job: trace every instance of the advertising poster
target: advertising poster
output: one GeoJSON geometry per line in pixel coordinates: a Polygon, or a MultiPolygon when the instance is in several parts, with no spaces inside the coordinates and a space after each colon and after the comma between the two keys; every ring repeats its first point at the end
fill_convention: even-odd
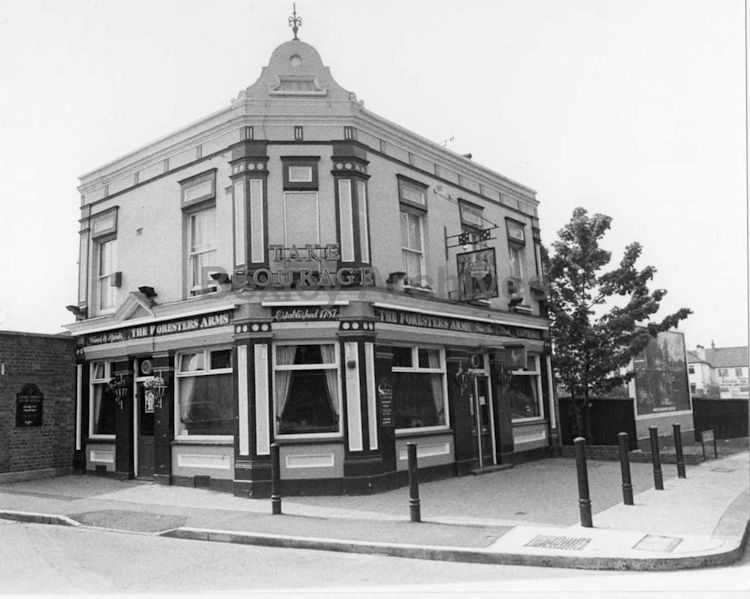
{"type": "Polygon", "coordinates": [[[687,411],[691,410],[689,392],[685,346],[683,334],[678,332],[663,332],[650,340],[645,350],[634,359],[636,406],[638,416],[671,412],[687,411]]]}
{"type": "Polygon", "coordinates": [[[498,297],[497,273],[494,247],[469,252],[457,254],[457,264],[459,301],[472,301],[480,299],[488,299],[498,297]]]}

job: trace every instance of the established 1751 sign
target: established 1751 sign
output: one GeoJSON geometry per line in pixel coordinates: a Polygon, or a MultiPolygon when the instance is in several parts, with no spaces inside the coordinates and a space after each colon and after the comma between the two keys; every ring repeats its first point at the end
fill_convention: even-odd
{"type": "Polygon", "coordinates": [[[16,397],[16,427],[41,427],[43,423],[43,395],[35,384],[25,384],[16,397]]]}

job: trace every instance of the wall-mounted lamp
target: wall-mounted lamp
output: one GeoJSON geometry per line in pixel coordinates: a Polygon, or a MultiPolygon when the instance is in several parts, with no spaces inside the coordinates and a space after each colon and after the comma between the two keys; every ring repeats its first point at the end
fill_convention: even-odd
{"type": "Polygon", "coordinates": [[[152,298],[158,295],[154,288],[150,286],[142,286],[138,288],[139,291],[148,298],[152,298]]]}
{"type": "Polygon", "coordinates": [[[357,364],[355,360],[348,360],[346,364],[348,369],[355,369],[357,364]]]}
{"type": "Polygon", "coordinates": [[[85,319],[87,315],[87,311],[85,307],[80,307],[76,305],[69,305],[65,308],[76,317],[76,320],[80,320],[85,319]]]}
{"type": "Polygon", "coordinates": [[[510,307],[514,307],[518,305],[522,302],[524,298],[523,295],[519,294],[512,294],[509,300],[509,305],[510,307]]]}
{"type": "Polygon", "coordinates": [[[232,282],[228,274],[224,272],[217,272],[209,274],[210,278],[220,284],[228,284],[232,282]]]}

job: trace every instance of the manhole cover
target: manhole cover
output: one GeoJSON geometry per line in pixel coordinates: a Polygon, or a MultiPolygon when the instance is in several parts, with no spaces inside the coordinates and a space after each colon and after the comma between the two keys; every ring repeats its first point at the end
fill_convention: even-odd
{"type": "Polygon", "coordinates": [[[84,525],[121,530],[140,532],[159,532],[182,526],[186,523],[186,517],[171,515],[147,513],[123,510],[103,510],[69,515],[70,517],[84,525]]]}
{"type": "Polygon", "coordinates": [[[533,547],[553,549],[576,550],[581,550],[592,540],[589,538],[580,538],[559,536],[537,535],[524,545],[528,547],[533,547]]]}
{"type": "Polygon", "coordinates": [[[734,469],[718,466],[720,467],[715,467],[710,469],[711,471],[716,472],[725,473],[734,472],[735,470],[734,469]]]}
{"type": "Polygon", "coordinates": [[[672,551],[680,544],[683,539],[656,535],[647,534],[632,548],[639,550],[668,553],[672,551]]]}

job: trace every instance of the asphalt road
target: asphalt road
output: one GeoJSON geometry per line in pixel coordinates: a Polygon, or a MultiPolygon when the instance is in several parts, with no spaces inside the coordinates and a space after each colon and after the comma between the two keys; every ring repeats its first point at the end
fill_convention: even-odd
{"type": "Polygon", "coordinates": [[[509,596],[596,597],[643,596],[644,591],[660,590],[659,597],[745,597],[750,588],[750,558],[747,553],[740,564],[720,569],[659,573],[586,572],[562,569],[438,562],[314,551],[266,548],[163,538],[140,534],[0,521],[0,594],[117,594],[122,593],[171,594],[279,592],[284,596],[365,596],[433,597],[437,595],[454,597],[469,593],[473,596],[509,596]]]}

